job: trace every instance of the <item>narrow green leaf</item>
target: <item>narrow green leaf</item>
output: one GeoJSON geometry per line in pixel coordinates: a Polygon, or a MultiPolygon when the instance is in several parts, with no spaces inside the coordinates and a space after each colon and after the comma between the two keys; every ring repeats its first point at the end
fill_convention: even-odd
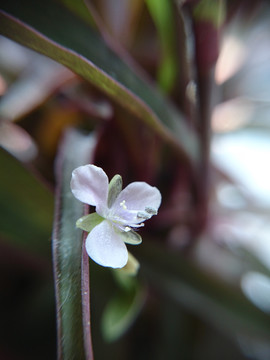
{"type": "Polygon", "coordinates": [[[176,148],[179,153],[192,161],[198,160],[199,155],[197,138],[192,130],[187,126],[185,121],[172,105],[167,102],[153,87],[139,77],[119,58],[108,48],[98,34],[88,25],[79,19],[55,1],[38,2],[34,0],[2,0],[0,7],[0,33],[53,59],[68,67],[115,100],[137,116],[157,134],[176,148]]]}
{"type": "Polygon", "coordinates": [[[53,249],[54,267],[56,287],[57,309],[58,341],[58,358],[62,360],[89,360],[93,358],[92,351],[90,332],[89,291],[89,264],[84,245],[85,237],[80,229],[76,228],[76,221],[83,215],[84,209],[84,205],[73,197],[70,188],[71,172],[77,167],[91,161],[91,156],[92,142],[90,137],[71,130],[66,136],[62,145],[59,158],[57,162],[57,191],[56,195],[57,199],[53,238],[53,249]]]}
{"type": "Polygon", "coordinates": [[[51,230],[53,219],[53,195],[31,171],[23,166],[20,162],[0,147],[1,178],[0,176],[0,236],[9,242],[9,244],[28,251],[31,253],[46,254],[49,258],[50,252],[50,244],[51,230]]]}
{"type": "Polygon", "coordinates": [[[90,25],[94,25],[94,21],[90,13],[89,12],[87,7],[84,1],[82,0],[58,0],[61,2],[68,8],[73,12],[79,16],[85,21],[89,23],[90,25]]]}
{"type": "Polygon", "coordinates": [[[146,0],[146,3],[157,28],[161,45],[162,56],[158,74],[158,80],[161,87],[166,92],[170,91],[174,83],[177,76],[178,68],[178,64],[176,52],[176,40],[175,35],[176,31],[174,22],[173,11],[173,5],[171,1],[163,0],[155,1],[157,0],[146,0]]]}

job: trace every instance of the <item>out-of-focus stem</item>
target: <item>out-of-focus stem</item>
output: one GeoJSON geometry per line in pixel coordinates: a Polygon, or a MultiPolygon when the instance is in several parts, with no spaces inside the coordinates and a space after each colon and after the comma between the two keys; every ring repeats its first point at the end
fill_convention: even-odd
{"type": "Polygon", "coordinates": [[[224,0],[207,0],[193,1],[187,0],[185,4],[185,10],[192,24],[193,36],[194,56],[193,60],[196,73],[197,97],[197,109],[196,118],[198,135],[200,142],[200,162],[198,172],[197,187],[198,185],[197,212],[196,227],[200,230],[206,226],[208,218],[209,192],[209,173],[210,169],[209,158],[211,138],[211,117],[213,106],[213,91],[215,86],[214,77],[214,69],[219,51],[219,42],[220,28],[223,22],[225,15],[224,0]]]}
{"type": "Polygon", "coordinates": [[[198,107],[199,111],[198,116],[199,121],[198,126],[200,142],[201,156],[201,161],[199,171],[200,175],[199,190],[200,204],[198,209],[199,223],[200,227],[204,227],[207,223],[208,216],[209,192],[209,173],[210,169],[209,158],[210,153],[211,133],[211,125],[212,101],[211,101],[213,85],[213,71],[210,70],[206,73],[198,75],[197,85],[198,87],[198,100],[199,98],[198,107]]]}

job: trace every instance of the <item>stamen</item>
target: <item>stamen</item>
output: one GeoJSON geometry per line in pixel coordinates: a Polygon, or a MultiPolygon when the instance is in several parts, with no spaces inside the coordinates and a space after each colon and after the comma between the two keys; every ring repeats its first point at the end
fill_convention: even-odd
{"type": "Polygon", "coordinates": [[[125,233],[126,232],[132,231],[131,230],[131,228],[127,226],[124,228],[125,233]]]}
{"type": "Polygon", "coordinates": [[[151,218],[151,215],[148,214],[144,212],[138,212],[137,214],[137,218],[146,220],[151,218]]]}
{"type": "Polygon", "coordinates": [[[157,215],[157,210],[154,208],[150,207],[146,207],[145,210],[146,212],[152,215],[157,215]]]}
{"type": "Polygon", "coordinates": [[[125,204],[126,201],[124,199],[120,204],[121,207],[125,210],[127,210],[127,206],[125,204]]]}

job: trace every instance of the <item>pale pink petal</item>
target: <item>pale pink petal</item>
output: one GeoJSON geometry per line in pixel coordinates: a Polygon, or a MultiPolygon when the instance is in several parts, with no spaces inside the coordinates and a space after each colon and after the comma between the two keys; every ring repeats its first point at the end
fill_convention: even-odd
{"type": "Polygon", "coordinates": [[[94,165],[84,165],[86,166],[81,166],[75,169],[72,173],[71,186],[71,190],[73,194],[76,198],[82,202],[90,205],[97,206],[97,207],[102,209],[107,206],[108,186],[108,178],[105,172],[100,168],[94,165]]]}
{"type": "Polygon", "coordinates": [[[116,232],[114,226],[108,221],[104,220],[104,221],[95,227],[89,234],[86,240],[86,250],[89,256],[97,263],[103,266],[115,268],[121,268],[126,265],[128,258],[128,252],[125,244],[122,239],[120,234],[116,232]]]}
{"type": "Polygon", "coordinates": [[[149,216],[149,218],[156,213],[161,203],[161,195],[159,190],[155,187],[153,187],[148,184],[144,182],[133,182],[123,189],[115,201],[112,207],[112,211],[115,216],[120,218],[126,224],[132,226],[133,224],[137,224],[142,222],[147,219],[142,217],[137,217],[138,213],[143,215],[146,211],[146,209],[150,209],[149,213],[144,214],[149,216]]]}

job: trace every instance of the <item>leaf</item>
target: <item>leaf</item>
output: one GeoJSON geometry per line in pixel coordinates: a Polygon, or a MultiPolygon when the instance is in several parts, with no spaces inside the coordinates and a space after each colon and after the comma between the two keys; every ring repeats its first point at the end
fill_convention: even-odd
{"type": "Polygon", "coordinates": [[[57,195],[56,212],[54,225],[53,244],[54,267],[56,287],[57,309],[58,343],[58,358],[65,360],[69,359],[84,360],[88,360],[93,359],[90,330],[89,291],[89,264],[84,245],[85,237],[80,229],[76,228],[75,224],[78,218],[82,216],[84,211],[83,204],[74,198],[71,192],[70,187],[71,174],[74,168],[89,162],[91,159],[91,152],[93,145],[93,139],[89,136],[83,135],[71,129],[65,136],[57,163],[57,195]]]}
{"type": "Polygon", "coordinates": [[[82,0],[60,0],[63,4],[73,12],[79,16],[85,21],[89,23],[90,25],[94,25],[94,21],[90,13],[89,12],[87,7],[84,1],[82,0]]]}
{"type": "Polygon", "coordinates": [[[160,246],[150,244],[145,241],[143,246],[134,248],[134,252],[138,258],[141,264],[141,274],[154,286],[166,293],[175,300],[182,306],[196,314],[203,319],[221,329],[235,335],[251,335],[261,337],[269,341],[270,337],[270,317],[266,315],[251,304],[240,291],[240,288],[235,288],[208,274],[203,272],[203,269],[198,267],[185,259],[179,254],[160,246]]]}
{"type": "Polygon", "coordinates": [[[108,341],[115,341],[125,333],[135,320],[139,313],[143,305],[144,301],[144,294],[141,288],[138,285],[132,289],[132,291],[121,292],[109,301],[104,311],[102,319],[102,330],[104,338],[108,341]]]}
{"type": "Polygon", "coordinates": [[[50,244],[51,230],[53,219],[53,195],[30,170],[25,167],[16,159],[0,147],[1,178],[0,183],[0,236],[9,242],[9,244],[28,251],[27,252],[50,256],[50,244]]]}
{"type": "Polygon", "coordinates": [[[119,58],[109,49],[94,30],[53,0],[49,0],[45,2],[37,2],[33,0],[18,1],[4,0],[1,2],[0,21],[0,33],[30,48],[50,57],[68,67],[108,95],[137,116],[158,135],[177,149],[178,153],[192,161],[197,160],[199,155],[197,137],[187,126],[182,116],[154,88],[140,78],[119,58]]]}
{"type": "Polygon", "coordinates": [[[138,282],[137,273],[139,269],[139,263],[129,251],[128,256],[129,256],[127,265],[125,267],[118,269],[113,269],[112,273],[118,286],[118,291],[116,295],[110,299],[106,306],[101,319],[101,329],[105,340],[110,342],[115,341],[121,337],[130,327],[136,319],[144,304],[145,300],[145,291],[142,285],[138,282]]]}
{"type": "Polygon", "coordinates": [[[156,25],[158,32],[160,40],[162,52],[162,57],[159,69],[158,75],[159,83],[162,89],[167,92],[170,91],[174,84],[175,80],[177,76],[177,64],[179,60],[176,55],[176,40],[175,35],[176,31],[174,22],[173,11],[173,7],[171,2],[166,0],[147,0],[146,3],[156,25]]]}

